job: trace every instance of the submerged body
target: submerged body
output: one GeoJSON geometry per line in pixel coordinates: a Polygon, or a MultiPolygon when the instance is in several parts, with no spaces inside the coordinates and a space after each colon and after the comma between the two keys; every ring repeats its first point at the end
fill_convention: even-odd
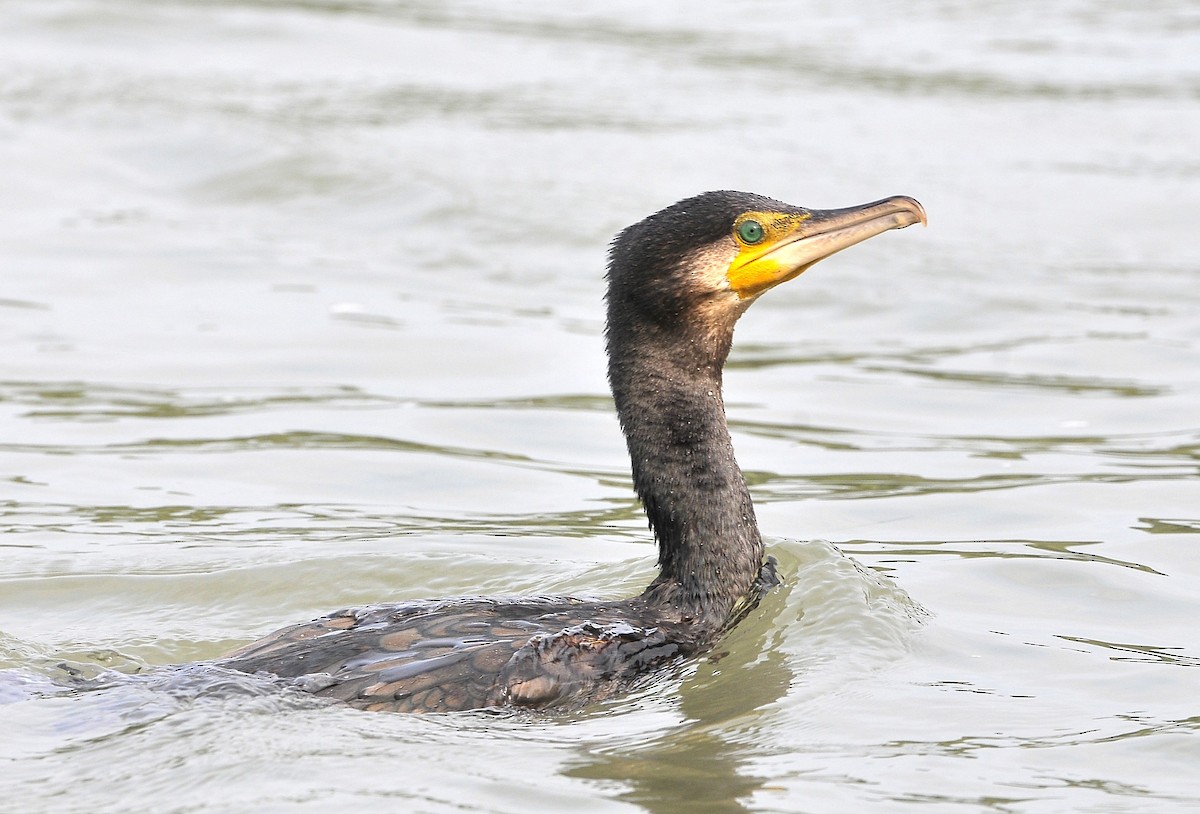
{"type": "MultiPolygon", "coordinates": [[[[542,709],[576,707],[625,691],[707,650],[711,640],[690,619],[665,617],[662,609],[641,597],[611,602],[586,601],[569,597],[532,597],[528,598],[467,598],[419,601],[346,609],[307,623],[285,628],[224,658],[221,665],[250,673],[267,673],[296,681],[300,689],[370,711],[439,712],[506,706],[542,709]]],[[[742,614],[730,620],[729,628],[756,606],[763,593],[776,583],[773,561],[767,560],[756,590],[742,603],[742,614]]]]}
{"type": "Polygon", "coordinates": [[[747,193],[713,192],[686,199],[622,231],[610,250],[607,331],[610,385],[631,458],[633,480],[659,547],[659,576],[637,597],[609,602],[556,597],[439,600],[349,609],[279,631],[220,660],[223,667],[291,679],[304,690],[369,710],[423,712],[506,706],[545,708],[582,705],[621,692],[708,649],[751,610],[776,580],[773,560],[766,557],[749,495],[728,434],[722,394],[722,372],[738,317],[765,291],[800,274],[818,260],[877,234],[926,220],[922,207],[912,198],[896,197],[842,210],[809,210],[747,193]]]}

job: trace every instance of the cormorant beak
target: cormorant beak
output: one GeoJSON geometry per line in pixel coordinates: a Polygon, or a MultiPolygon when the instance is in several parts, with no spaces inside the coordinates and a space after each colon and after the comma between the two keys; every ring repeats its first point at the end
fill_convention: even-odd
{"type": "Polygon", "coordinates": [[[907,196],[895,196],[878,201],[848,208],[824,210],[806,210],[800,213],[746,213],[763,228],[764,239],[754,244],[744,244],[727,272],[730,287],[743,299],[750,299],[779,284],[795,278],[817,262],[849,247],[889,230],[903,228],[917,223],[928,224],[925,212],[919,201],[907,196]]]}

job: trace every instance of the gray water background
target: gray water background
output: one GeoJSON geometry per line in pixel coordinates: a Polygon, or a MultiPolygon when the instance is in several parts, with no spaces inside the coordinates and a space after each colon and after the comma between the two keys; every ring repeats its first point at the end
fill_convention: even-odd
{"type": "Polygon", "coordinates": [[[1175,812],[1200,809],[1200,240],[1200,9],[1193,2],[787,3],[180,2],[9,0],[0,4],[0,704],[0,810],[19,812],[741,812],[1175,812]],[[237,678],[150,669],[212,658],[275,628],[348,605],[433,596],[565,592],[611,597],[639,591],[654,563],[604,379],[601,296],[605,246],[616,230],[679,198],[712,188],[745,189],[821,208],[910,193],[927,206],[931,226],[887,235],[830,260],[756,304],[741,324],[725,382],[730,421],[766,537],[789,579],[721,648],[677,681],[564,718],[371,715],[299,700],[237,678]],[[65,666],[86,676],[112,670],[146,677],[96,692],[60,695],[65,666]]]}

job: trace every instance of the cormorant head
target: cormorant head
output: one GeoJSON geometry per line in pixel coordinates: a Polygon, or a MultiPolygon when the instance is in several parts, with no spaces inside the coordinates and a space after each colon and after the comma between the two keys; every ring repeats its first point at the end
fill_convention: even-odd
{"type": "Polygon", "coordinates": [[[761,293],[796,277],[823,258],[883,232],[927,221],[922,206],[911,197],[897,196],[854,207],[828,210],[809,209],[744,192],[716,191],[683,200],[619,232],[611,247],[608,271],[608,306],[610,349],[614,334],[653,332],[680,335],[730,336],[736,320],[761,293]]]}

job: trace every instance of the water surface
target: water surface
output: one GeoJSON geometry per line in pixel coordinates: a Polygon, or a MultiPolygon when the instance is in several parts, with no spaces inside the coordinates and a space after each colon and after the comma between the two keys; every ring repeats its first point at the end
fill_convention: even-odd
{"type": "Polygon", "coordinates": [[[550,3],[14,2],[0,31],[0,567],[0,810],[59,812],[397,811],[1174,812],[1197,807],[1200,538],[1200,260],[1193,217],[1200,204],[1200,14],[1186,1],[959,4],[614,4],[572,11],[550,3]],[[761,300],[742,321],[725,382],[731,425],[765,535],[789,578],[715,653],[672,682],[563,718],[369,715],[282,694],[248,677],[165,667],[213,658],[275,628],[348,605],[467,593],[629,595],[651,578],[654,560],[603,377],[603,252],[614,231],[683,196],[715,188],[747,189],[808,206],[841,206],[904,192],[924,202],[932,223],[856,247],[761,300]],[[137,677],[88,693],[61,693],[68,674],[103,676],[108,669],[137,677]]]}

